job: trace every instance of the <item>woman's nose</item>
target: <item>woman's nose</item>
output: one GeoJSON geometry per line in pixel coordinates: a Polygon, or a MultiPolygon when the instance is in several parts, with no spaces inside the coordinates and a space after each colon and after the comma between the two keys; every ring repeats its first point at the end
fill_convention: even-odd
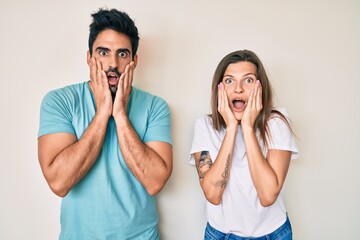
{"type": "Polygon", "coordinates": [[[242,93],[243,92],[243,88],[241,82],[237,82],[235,85],[234,91],[237,93],[242,93]]]}

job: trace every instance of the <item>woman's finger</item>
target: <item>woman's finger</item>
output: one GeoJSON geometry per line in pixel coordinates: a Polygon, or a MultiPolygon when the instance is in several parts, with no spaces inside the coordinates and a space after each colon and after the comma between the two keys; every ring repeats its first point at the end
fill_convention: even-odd
{"type": "Polygon", "coordinates": [[[262,108],[262,88],[260,80],[257,80],[257,87],[256,102],[256,107],[258,111],[259,109],[259,112],[262,108]]]}
{"type": "Polygon", "coordinates": [[[252,90],[250,93],[247,105],[247,109],[248,107],[251,111],[254,106],[254,98],[255,90],[252,90]]]}
{"type": "Polygon", "coordinates": [[[221,87],[221,83],[219,83],[218,86],[218,111],[221,112],[222,106],[222,98],[221,87]]]}

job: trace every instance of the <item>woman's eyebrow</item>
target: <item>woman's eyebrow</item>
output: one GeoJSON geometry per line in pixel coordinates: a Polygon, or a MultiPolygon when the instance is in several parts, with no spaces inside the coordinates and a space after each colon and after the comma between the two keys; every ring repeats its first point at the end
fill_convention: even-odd
{"type": "Polygon", "coordinates": [[[254,75],[256,78],[256,74],[252,73],[248,73],[243,76],[245,76],[254,75]]]}
{"type": "Polygon", "coordinates": [[[226,77],[233,77],[233,75],[227,74],[223,76],[223,78],[226,77]]]}

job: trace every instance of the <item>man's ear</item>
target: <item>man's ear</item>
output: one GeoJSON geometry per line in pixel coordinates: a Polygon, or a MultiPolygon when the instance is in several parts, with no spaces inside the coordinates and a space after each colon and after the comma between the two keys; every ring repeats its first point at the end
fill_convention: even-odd
{"type": "Polygon", "coordinates": [[[133,58],[134,66],[134,70],[136,68],[138,61],[138,55],[136,54],[133,58]]]}
{"type": "Polygon", "coordinates": [[[91,57],[89,49],[87,52],[87,63],[89,67],[91,62],[91,57]]]}

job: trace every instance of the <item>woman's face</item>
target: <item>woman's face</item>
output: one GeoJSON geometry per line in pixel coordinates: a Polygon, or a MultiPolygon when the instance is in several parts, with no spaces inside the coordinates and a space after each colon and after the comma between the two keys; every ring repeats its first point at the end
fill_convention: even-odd
{"type": "Polygon", "coordinates": [[[222,82],[227,93],[230,108],[234,114],[235,118],[240,121],[246,108],[250,93],[255,87],[256,82],[257,78],[256,73],[256,67],[252,62],[241,61],[233,64],[229,64],[225,72],[223,77],[222,82]]]}

